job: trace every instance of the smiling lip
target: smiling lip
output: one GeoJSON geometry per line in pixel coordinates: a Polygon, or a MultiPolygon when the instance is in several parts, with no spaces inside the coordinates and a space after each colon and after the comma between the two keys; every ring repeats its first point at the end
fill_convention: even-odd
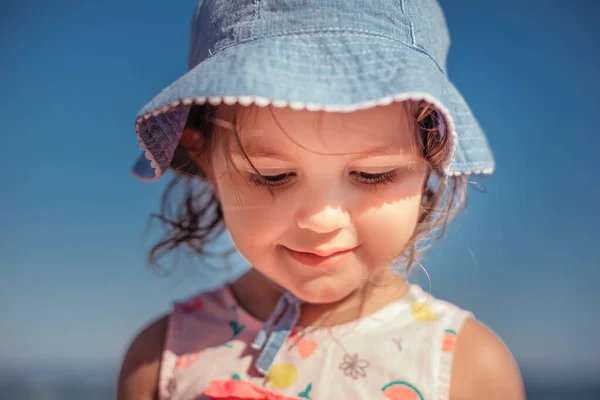
{"type": "Polygon", "coordinates": [[[317,268],[325,268],[334,266],[348,259],[352,254],[352,249],[342,250],[333,252],[329,252],[329,255],[321,255],[310,252],[306,252],[296,251],[285,247],[286,251],[297,261],[307,266],[317,268]]]}

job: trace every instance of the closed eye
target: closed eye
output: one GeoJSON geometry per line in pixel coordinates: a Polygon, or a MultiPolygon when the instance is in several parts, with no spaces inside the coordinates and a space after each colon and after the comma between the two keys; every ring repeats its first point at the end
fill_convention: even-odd
{"type": "Polygon", "coordinates": [[[357,177],[357,180],[362,183],[374,185],[390,183],[396,182],[397,174],[395,170],[385,172],[381,173],[369,173],[357,171],[350,172],[357,177]]]}
{"type": "MultiPolygon", "coordinates": [[[[358,182],[370,185],[378,185],[396,182],[397,176],[396,169],[381,173],[370,173],[358,171],[352,171],[349,175],[353,175],[358,182]]],[[[259,175],[252,173],[248,173],[248,180],[257,187],[262,187],[266,186],[273,187],[280,187],[290,182],[295,173],[291,172],[292,173],[285,173],[274,175],[259,175]]]]}

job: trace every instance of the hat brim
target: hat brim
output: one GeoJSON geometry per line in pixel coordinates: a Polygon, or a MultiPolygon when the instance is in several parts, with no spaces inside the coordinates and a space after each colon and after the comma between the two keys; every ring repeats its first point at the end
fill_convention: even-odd
{"type": "Polygon", "coordinates": [[[182,133],[190,106],[207,102],[214,104],[234,104],[285,107],[300,109],[348,112],[405,100],[425,100],[435,105],[446,119],[447,133],[452,135],[452,157],[444,171],[449,175],[492,173],[495,166],[494,158],[486,137],[466,102],[439,65],[424,51],[387,38],[353,33],[276,36],[256,40],[223,49],[197,65],[161,92],[141,110],[136,121],[136,130],[144,153],[135,164],[132,172],[142,180],[153,181],[159,178],[169,167],[182,133]]]}

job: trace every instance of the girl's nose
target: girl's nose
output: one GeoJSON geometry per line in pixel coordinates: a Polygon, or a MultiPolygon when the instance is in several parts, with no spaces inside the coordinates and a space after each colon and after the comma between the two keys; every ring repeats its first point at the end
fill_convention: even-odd
{"type": "Polygon", "coordinates": [[[342,196],[336,195],[334,187],[325,189],[326,194],[320,196],[314,190],[303,202],[298,210],[296,217],[297,223],[300,228],[307,229],[320,233],[328,233],[346,227],[350,224],[350,216],[343,202],[339,201],[342,196]]]}
{"type": "Polygon", "coordinates": [[[297,223],[300,228],[307,229],[320,233],[328,233],[348,226],[350,221],[349,214],[339,206],[331,206],[327,205],[318,210],[311,211],[304,209],[298,213],[297,223]]]}

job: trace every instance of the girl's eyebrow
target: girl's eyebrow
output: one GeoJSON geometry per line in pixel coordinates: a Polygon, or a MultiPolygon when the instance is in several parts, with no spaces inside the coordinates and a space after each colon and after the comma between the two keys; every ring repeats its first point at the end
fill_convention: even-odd
{"type": "MultiPolygon", "coordinates": [[[[325,154],[328,155],[355,155],[354,160],[380,156],[399,156],[409,161],[416,161],[417,157],[411,152],[405,149],[387,145],[388,146],[379,146],[361,152],[345,153],[337,153],[325,154]]],[[[253,143],[255,144],[248,144],[243,147],[243,152],[249,157],[260,157],[276,159],[284,161],[294,161],[291,157],[287,156],[261,144],[253,143]]],[[[233,145],[230,149],[233,156],[243,156],[242,152],[237,145],[233,145]]]]}
{"type": "Polygon", "coordinates": [[[243,157],[244,152],[248,157],[258,157],[278,159],[284,161],[293,161],[290,157],[284,155],[266,147],[259,146],[255,145],[247,145],[243,147],[243,153],[237,145],[233,145],[230,149],[232,155],[237,156],[243,157]]]}
{"type": "Polygon", "coordinates": [[[363,158],[379,156],[402,156],[410,158],[414,158],[414,154],[406,149],[392,146],[388,145],[381,146],[375,147],[359,153],[356,153],[358,158],[363,158]]]}

